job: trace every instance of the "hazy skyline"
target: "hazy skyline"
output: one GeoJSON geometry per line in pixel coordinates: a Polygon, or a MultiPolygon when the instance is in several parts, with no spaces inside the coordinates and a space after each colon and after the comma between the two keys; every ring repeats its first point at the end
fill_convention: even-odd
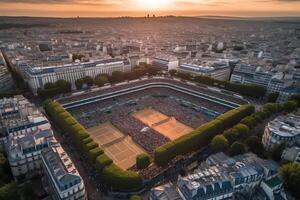
{"type": "Polygon", "coordinates": [[[147,13],[159,15],[172,15],[195,16],[209,15],[228,16],[258,17],[271,16],[300,16],[300,0],[0,0],[0,12],[2,16],[31,16],[54,17],[74,17],[78,16],[83,17],[107,17],[130,16],[145,16],[147,13]]]}

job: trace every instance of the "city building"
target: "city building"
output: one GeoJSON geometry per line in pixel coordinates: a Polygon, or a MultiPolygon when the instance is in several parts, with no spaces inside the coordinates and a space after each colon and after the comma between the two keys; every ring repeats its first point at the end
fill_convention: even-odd
{"type": "Polygon", "coordinates": [[[270,93],[275,92],[280,92],[284,89],[290,87],[292,87],[294,82],[291,74],[283,73],[285,72],[278,72],[274,74],[270,80],[267,87],[267,91],[270,93]]]}
{"type": "Polygon", "coordinates": [[[0,91],[3,92],[9,91],[10,89],[14,88],[14,83],[11,75],[6,66],[6,64],[1,52],[0,50],[0,91]]]}
{"type": "Polygon", "coordinates": [[[273,74],[274,73],[269,72],[265,72],[261,71],[261,67],[259,67],[251,65],[239,64],[234,69],[232,73],[230,81],[231,80],[232,82],[236,82],[244,84],[256,84],[261,86],[267,88],[271,78],[272,78],[273,74]]]}
{"type": "Polygon", "coordinates": [[[72,161],[63,148],[59,145],[54,145],[50,147],[43,150],[41,158],[45,174],[48,178],[48,182],[51,187],[50,192],[54,200],[86,200],[87,197],[83,181],[72,161]]]}
{"type": "Polygon", "coordinates": [[[284,160],[292,162],[300,162],[300,148],[297,146],[292,146],[294,147],[289,147],[285,148],[283,152],[281,157],[282,159],[283,160],[284,160]]]}
{"type": "Polygon", "coordinates": [[[169,71],[174,69],[177,70],[179,65],[179,62],[176,56],[160,55],[159,56],[155,56],[152,60],[152,65],[166,71],[169,71]]]}
{"type": "MultiPolygon", "coordinates": [[[[281,90],[277,99],[277,101],[282,102],[284,102],[288,100],[289,98],[290,97],[294,95],[300,94],[300,85],[292,85],[294,86],[288,87],[287,87],[281,90]]],[[[299,83],[300,84],[300,80],[299,83]]]]}
{"type": "Polygon", "coordinates": [[[0,100],[0,122],[1,148],[5,150],[5,145],[8,141],[9,137],[18,136],[27,133],[34,132],[38,130],[48,130],[51,128],[49,122],[45,116],[31,103],[25,98],[21,94],[12,98],[4,98],[0,100]]]}
{"type": "Polygon", "coordinates": [[[245,84],[254,84],[259,85],[267,89],[267,93],[279,92],[278,101],[282,102],[287,100],[291,96],[299,92],[299,79],[295,78],[297,71],[277,72],[273,70],[268,71],[268,70],[252,65],[238,64],[234,69],[231,76],[230,81],[245,84]]]}
{"type": "Polygon", "coordinates": [[[54,199],[65,200],[71,200],[75,199],[82,200],[86,200],[86,194],[83,181],[71,160],[55,138],[48,119],[31,103],[27,99],[20,95],[12,98],[5,98],[0,100],[0,124],[1,136],[0,140],[1,144],[1,149],[6,152],[13,176],[17,181],[27,179],[37,175],[46,175],[52,189],[51,195],[53,195],[54,199]]]}
{"type": "Polygon", "coordinates": [[[292,145],[300,144],[300,116],[297,114],[292,113],[287,115],[282,115],[278,117],[271,121],[266,125],[262,140],[263,146],[264,144],[265,149],[269,150],[275,147],[280,144],[284,143],[289,146],[294,146],[292,145]]]}
{"type": "Polygon", "coordinates": [[[195,75],[199,75],[212,77],[212,78],[220,80],[229,80],[230,74],[230,67],[225,65],[219,66],[205,66],[193,64],[180,64],[179,66],[179,70],[183,72],[187,72],[195,75]]]}
{"type": "Polygon", "coordinates": [[[41,151],[46,148],[57,142],[54,137],[51,129],[47,130],[38,130],[30,132],[26,132],[21,134],[17,134],[9,137],[7,146],[8,158],[11,169],[13,175],[17,180],[21,180],[25,178],[29,178],[42,173],[42,168],[40,156],[41,156],[41,151]]]}
{"type": "Polygon", "coordinates": [[[182,200],[181,196],[180,196],[176,187],[172,182],[170,182],[168,183],[151,189],[150,194],[149,200],[182,200]]]}
{"type": "Polygon", "coordinates": [[[39,88],[43,88],[46,83],[53,83],[59,80],[65,80],[70,82],[74,87],[75,81],[86,76],[89,76],[93,78],[99,74],[110,74],[115,71],[127,72],[131,71],[131,66],[130,62],[126,59],[116,58],[111,59],[97,60],[86,62],[80,62],[68,64],[54,66],[40,67],[36,67],[31,65],[26,62],[20,63],[16,67],[23,76],[24,80],[28,85],[31,90],[36,95],[39,88]]]}
{"type": "Polygon", "coordinates": [[[13,176],[17,179],[20,179],[33,176],[41,172],[40,156],[41,150],[51,145],[51,143],[56,143],[50,124],[46,117],[32,104],[22,96],[16,96],[13,98],[5,98],[0,100],[1,137],[1,149],[6,151],[13,176]]]}
{"type": "MultiPolygon", "coordinates": [[[[263,199],[267,200],[282,199],[286,199],[285,193],[283,189],[282,183],[278,175],[278,165],[274,162],[270,160],[264,160],[251,153],[230,157],[221,152],[208,157],[206,161],[202,162],[196,170],[184,176],[179,176],[176,187],[173,187],[172,191],[177,191],[177,192],[183,200],[189,200],[194,199],[200,200],[223,199],[238,199],[238,194],[247,195],[253,199],[263,199]]],[[[164,195],[168,191],[170,187],[160,186],[152,189],[150,194],[152,199],[164,199],[164,195]]]]}

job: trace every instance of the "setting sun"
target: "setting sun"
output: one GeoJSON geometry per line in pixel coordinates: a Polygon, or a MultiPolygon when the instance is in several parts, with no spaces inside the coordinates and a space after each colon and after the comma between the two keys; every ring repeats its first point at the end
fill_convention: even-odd
{"type": "Polygon", "coordinates": [[[144,9],[153,10],[159,10],[166,9],[168,5],[169,5],[174,1],[172,0],[136,0],[139,6],[140,7],[144,9]]]}

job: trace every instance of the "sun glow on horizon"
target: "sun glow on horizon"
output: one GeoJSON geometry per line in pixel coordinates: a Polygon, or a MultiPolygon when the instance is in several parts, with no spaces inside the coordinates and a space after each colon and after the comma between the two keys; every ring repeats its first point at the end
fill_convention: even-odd
{"type": "Polygon", "coordinates": [[[170,5],[175,1],[173,0],[135,0],[138,5],[138,7],[143,8],[141,9],[156,10],[162,10],[168,8],[166,7],[170,5]]]}
{"type": "Polygon", "coordinates": [[[0,15],[5,16],[25,16],[48,17],[72,17],[76,16],[89,17],[108,17],[131,16],[135,17],[144,16],[148,13],[155,14],[158,16],[168,15],[185,16],[217,15],[218,16],[256,17],[287,16],[300,16],[300,0],[278,0],[274,1],[268,0],[263,1],[243,0],[175,0],[45,0],[41,1],[37,0],[0,0],[0,15]]]}

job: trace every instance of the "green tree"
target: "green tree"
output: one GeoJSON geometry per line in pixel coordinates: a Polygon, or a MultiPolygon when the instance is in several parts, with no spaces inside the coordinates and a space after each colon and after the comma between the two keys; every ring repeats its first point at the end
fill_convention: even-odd
{"type": "Polygon", "coordinates": [[[263,110],[267,110],[271,113],[276,113],[281,112],[284,108],[285,107],[278,103],[267,103],[263,106],[263,110]]]}
{"type": "Polygon", "coordinates": [[[244,124],[245,125],[250,128],[254,128],[255,127],[257,122],[256,122],[255,118],[251,116],[246,116],[248,117],[243,118],[240,123],[244,124]]]}
{"type": "Polygon", "coordinates": [[[264,153],[264,148],[260,138],[259,138],[256,136],[250,136],[246,139],[246,143],[249,148],[249,152],[250,151],[260,156],[264,153]]]}
{"type": "Polygon", "coordinates": [[[25,183],[22,188],[21,193],[21,194],[24,199],[25,200],[32,200],[37,199],[35,192],[33,188],[30,183],[25,183]]]}
{"type": "Polygon", "coordinates": [[[261,122],[262,121],[267,117],[269,116],[264,112],[262,111],[258,111],[256,112],[251,115],[257,122],[261,122]]]}
{"type": "Polygon", "coordinates": [[[7,159],[3,153],[0,153],[0,181],[5,182],[3,183],[7,183],[11,181],[12,177],[12,176],[9,164],[7,159]]]}
{"type": "Polygon", "coordinates": [[[218,135],[214,137],[211,143],[211,147],[214,152],[218,152],[227,150],[228,146],[228,140],[222,135],[218,135]]]}
{"type": "Polygon", "coordinates": [[[97,86],[101,87],[105,85],[105,84],[109,82],[108,77],[104,75],[98,75],[97,77],[96,75],[94,82],[97,86]]]}
{"type": "Polygon", "coordinates": [[[188,80],[192,77],[191,76],[189,73],[177,72],[177,74],[176,75],[180,78],[188,80]]]}
{"type": "Polygon", "coordinates": [[[135,195],[134,195],[130,197],[130,200],[142,200],[141,196],[135,195]]]}
{"type": "Polygon", "coordinates": [[[91,163],[94,164],[96,160],[97,157],[104,153],[104,152],[101,148],[97,147],[95,148],[90,150],[88,154],[88,157],[91,163]]]}
{"type": "Polygon", "coordinates": [[[78,90],[82,89],[83,83],[84,85],[84,80],[82,79],[78,79],[75,81],[75,85],[77,89],[78,90]]]}
{"type": "Polygon", "coordinates": [[[287,100],[290,101],[296,101],[297,103],[298,108],[300,105],[300,93],[298,94],[293,95],[287,100]]]}
{"type": "Polygon", "coordinates": [[[153,76],[158,74],[159,70],[158,68],[151,66],[150,66],[146,68],[147,70],[147,72],[148,74],[153,76]]]}
{"type": "Polygon", "coordinates": [[[244,154],[246,152],[246,148],[244,144],[239,142],[234,142],[230,147],[229,152],[231,156],[239,155],[240,154],[244,154]]]}
{"type": "Polygon", "coordinates": [[[285,189],[291,193],[296,199],[300,199],[300,192],[299,188],[300,182],[300,164],[295,162],[296,163],[291,163],[282,165],[280,168],[280,173],[283,180],[284,185],[285,189]]]}
{"type": "Polygon", "coordinates": [[[58,80],[56,83],[57,87],[60,88],[60,92],[62,93],[66,93],[71,91],[71,83],[67,82],[69,81],[63,80],[58,80]]]}
{"type": "Polygon", "coordinates": [[[0,153],[0,166],[2,166],[6,164],[7,162],[7,160],[3,153],[0,153]]]}
{"type": "Polygon", "coordinates": [[[105,167],[102,172],[101,174],[102,180],[116,190],[131,190],[139,188],[143,185],[143,181],[141,176],[139,176],[136,172],[130,171],[129,170],[125,171],[114,164],[110,164],[110,165],[105,167]]]}
{"type": "Polygon", "coordinates": [[[5,185],[0,188],[0,200],[18,200],[19,198],[17,188],[17,184],[13,181],[11,181],[11,182],[5,185]]]}
{"type": "Polygon", "coordinates": [[[216,80],[208,76],[204,76],[201,75],[197,76],[196,75],[195,80],[196,82],[208,85],[217,85],[222,83],[218,80],[216,80]]]}
{"type": "Polygon", "coordinates": [[[229,129],[225,130],[223,134],[226,139],[227,139],[230,144],[231,144],[237,140],[238,140],[239,136],[239,133],[237,129],[229,129]]]}
{"type": "Polygon", "coordinates": [[[286,143],[281,143],[283,144],[280,144],[276,146],[270,151],[272,159],[276,161],[277,162],[279,162],[281,159],[281,157],[286,145],[284,144],[286,143]]]}
{"type": "Polygon", "coordinates": [[[276,102],[279,95],[279,92],[274,92],[272,93],[271,93],[268,95],[267,102],[271,103],[275,103],[276,102]]]}
{"type": "Polygon", "coordinates": [[[148,167],[150,163],[150,156],[148,154],[144,153],[141,154],[136,157],[136,165],[138,169],[144,169],[148,167]]]}
{"type": "Polygon", "coordinates": [[[97,171],[101,173],[103,169],[107,166],[111,165],[113,162],[113,160],[109,158],[106,154],[103,153],[103,154],[97,157],[96,160],[95,164],[96,168],[97,171]]]}
{"type": "Polygon", "coordinates": [[[177,70],[173,69],[169,71],[169,73],[171,76],[175,76],[177,72],[177,70]]]}
{"type": "Polygon", "coordinates": [[[53,89],[57,88],[57,87],[56,83],[49,83],[51,82],[44,84],[44,89],[53,89]]]}
{"type": "Polygon", "coordinates": [[[140,78],[141,74],[141,70],[132,70],[132,71],[125,74],[125,78],[128,80],[132,80],[140,78]]]}
{"type": "Polygon", "coordinates": [[[248,134],[250,129],[249,128],[247,125],[240,123],[236,125],[232,128],[238,131],[240,137],[244,137],[248,135],[246,134],[248,134]]]}
{"type": "Polygon", "coordinates": [[[79,54],[72,54],[72,58],[73,62],[76,60],[80,60],[84,57],[86,56],[79,54]]]}
{"type": "Polygon", "coordinates": [[[112,74],[109,79],[110,83],[116,83],[124,81],[125,77],[124,73],[120,71],[116,71],[112,72],[112,74]]]}
{"type": "Polygon", "coordinates": [[[87,76],[83,78],[84,83],[88,85],[89,87],[93,85],[94,83],[94,81],[92,77],[88,76],[87,76]]]}
{"type": "Polygon", "coordinates": [[[290,101],[292,100],[285,102],[284,105],[284,109],[289,112],[290,112],[296,109],[298,105],[297,106],[297,101],[294,100],[290,101]]]}

